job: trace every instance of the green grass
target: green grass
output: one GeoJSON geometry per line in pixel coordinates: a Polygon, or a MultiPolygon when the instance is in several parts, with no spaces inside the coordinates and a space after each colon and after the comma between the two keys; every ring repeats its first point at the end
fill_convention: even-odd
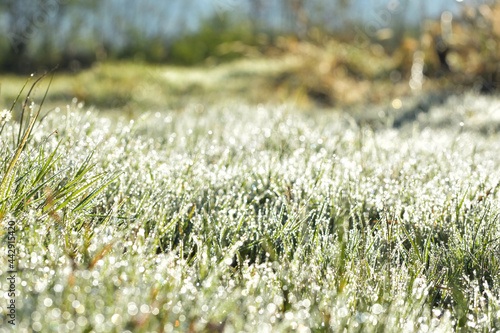
{"type": "MultiPolygon", "coordinates": [[[[124,62],[114,62],[100,63],[78,73],[60,73],[55,77],[47,98],[45,110],[49,110],[57,107],[64,108],[74,97],[79,102],[94,106],[102,112],[110,111],[125,114],[139,113],[148,110],[160,111],[168,109],[175,110],[181,109],[188,104],[199,103],[217,104],[221,101],[231,100],[236,102],[255,104],[270,102],[280,102],[290,97],[287,92],[275,93],[274,78],[285,71],[297,66],[298,61],[291,56],[277,59],[244,59],[216,66],[203,65],[190,67],[124,62]]],[[[0,106],[9,107],[18,94],[25,81],[25,76],[6,74],[0,78],[0,106]]]]}
{"type": "Polygon", "coordinates": [[[5,317],[7,300],[7,222],[17,221],[16,243],[18,264],[16,332],[65,332],[311,332],[492,331],[500,329],[500,234],[498,194],[500,158],[496,151],[500,140],[497,133],[475,129],[472,113],[495,112],[493,101],[476,98],[476,109],[454,114],[463,126],[454,123],[433,125],[432,116],[453,108],[448,104],[418,122],[396,129],[387,126],[361,127],[349,114],[320,112],[307,114],[296,112],[292,106],[258,107],[227,103],[225,107],[186,106],[182,111],[152,112],[130,121],[117,117],[110,119],[76,105],[53,111],[37,122],[10,174],[6,171],[20,146],[15,139],[19,130],[17,122],[7,122],[0,134],[0,175],[8,184],[0,202],[0,230],[1,332],[11,331],[5,317]]]}
{"type": "MultiPolygon", "coordinates": [[[[392,82],[388,76],[398,63],[378,48],[366,49],[334,41],[298,42],[292,38],[278,37],[275,48],[269,50],[269,54],[262,54],[256,49],[250,48],[246,57],[222,63],[208,59],[204,63],[189,67],[174,65],[111,61],[99,63],[75,73],[67,72],[58,73],[48,94],[45,109],[49,110],[58,107],[64,108],[73,98],[90,106],[94,106],[102,112],[111,111],[131,115],[149,110],[157,111],[183,109],[187,104],[224,105],[230,102],[254,105],[270,103],[279,104],[293,100],[300,109],[329,108],[348,106],[352,108],[369,103],[384,103],[409,93],[409,87],[406,81],[392,82]]],[[[10,106],[25,81],[24,76],[5,74],[0,77],[0,105],[10,106]]],[[[445,85],[438,80],[429,79],[424,88],[428,91],[441,91],[445,85]]],[[[237,43],[221,44],[228,49],[245,47],[237,43]]]]}

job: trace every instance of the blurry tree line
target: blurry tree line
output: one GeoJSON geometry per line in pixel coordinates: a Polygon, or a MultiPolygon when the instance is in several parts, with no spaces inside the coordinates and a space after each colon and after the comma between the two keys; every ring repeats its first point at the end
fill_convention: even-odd
{"type": "Polygon", "coordinates": [[[2,70],[28,71],[41,66],[59,63],[61,67],[76,69],[80,66],[108,58],[124,58],[135,57],[150,61],[166,61],[189,64],[201,61],[210,56],[231,58],[242,52],[219,52],[221,44],[233,42],[255,45],[263,42],[262,34],[272,37],[284,34],[293,34],[301,38],[307,38],[307,32],[314,26],[320,26],[326,32],[345,30],[349,23],[356,19],[355,15],[347,15],[349,8],[359,1],[351,0],[241,0],[141,0],[0,0],[0,66],[2,70]]]}
{"type": "Polygon", "coordinates": [[[160,49],[168,45],[177,31],[192,31],[190,24],[179,14],[185,12],[197,13],[192,1],[169,1],[167,6],[163,1],[146,0],[142,1],[110,0],[101,1],[93,0],[0,0],[0,64],[4,70],[27,71],[46,65],[51,66],[57,63],[62,67],[77,69],[80,65],[87,65],[97,60],[103,60],[109,57],[122,58],[142,52],[160,60],[162,56],[160,49]]]}
{"type": "MultiPolygon", "coordinates": [[[[374,53],[392,60],[392,67],[376,77],[418,77],[419,69],[422,75],[439,77],[451,74],[455,78],[476,85],[478,75],[484,87],[494,88],[499,78],[500,30],[500,12],[496,1],[487,1],[475,6],[464,6],[460,16],[445,10],[441,16],[430,16],[432,2],[403,0],[371,1],[377,6],[363,7],[363,1],[349,0],[328,1],[324,0],[173,0],[0,0],[0,70],[27,72],[57,64],[64,68],[75,70],[103,60],[129,58],[145,61],[193,64],[208,60],[221,61],[251,54],[266,54],[271,51],[296,52],[304,48],[291,47],[289,43],[279,43],[283,36],[299,42],[312,43],[319,48],[332,38],[373,53],[373,46],[381,47],[374,53]]],[[[356,78],[371,77],[366,70],[355,70],[364,66],[352,64],[344,68],[356,78]]]]}

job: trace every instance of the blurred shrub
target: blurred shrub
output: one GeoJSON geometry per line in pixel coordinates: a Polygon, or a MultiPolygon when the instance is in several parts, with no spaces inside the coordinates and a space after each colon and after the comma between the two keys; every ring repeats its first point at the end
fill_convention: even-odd
{"type": "Polygon", "coordinates": [[[201,28],[197,31],[178,36],[173,40],[165,36],[147,36],[137,28],[127,27],[127,43],[123,45],[113,45],[101,41],[95,36],[87,40],[75,39],[69,44],[56,45],[51,35],[47,35],[41,40],[30,40],[25,50],[20,54],[15,52],[8,43],[8,40],[0,38],[0,70],[19,72],[29,72],[38,70],[58,64],[60,68],[75,70],[88,67],[96,61],[105,60],[133,59],[140,61],[155,63],[162,63],[166,62],[184,65],[191,65],[203,62],[209,58],[216,62],[230,60],[257,53],[255,46],[262,45],[263,39],[256,35],[250,21],[237,21],[233,18],[216,15],[202,23],[201,28]]]}
{"type": "Polygon", "coordinates": [[[275,38],[274,48],[265,52],[277,55],[280,51],[282,57],[292,57],[297,65],[272,79],[277,90],[285,96],[295,96],[302,102],[311,102],[315,104],[329,107],[343,105],[354,105],[367,102],[376,103],[406,93],[407,84],[401,80],[401,74],[396,75],[392,74],[397,70],[397,62],[394,61],[395,57],[388,54],[381,45],[375,43],[362,47],[349,41],[340,41],[332,35],[317,28],[313,28],[309,31],[307,39],[300,40],[293,36],[282,36],[275,38]]]}
{"type": "Polygon", "coordinates": [[[494,3],[489,5],[483,4],[476,7],[465,7],[461,16],[452,17],[451,13],[444,12],[439,22],[428,22],[425,32],[422,37],[422,45],[426,54],[426,74],[431,77],[444,74],[455,84],[474,88],[483,92],[491,92],[499,88],[500,72],[500,5],[494,3]]]}
{"type": "Polygon", "coordinates": [[[249,22],[238,24],[233,23],[225,16],[216,16],[204,22],[198,32],[187,35],[180,38],[173,43],[170,48],[168,58],[169,62],[186,65],[190,65],[199,63],[209,58],[217,60],[231,60],[246,55],[248,51],[251,51],[251,46],[257,45],[257,39],[249,22]]]}
{"type": "Polygon", "coordinates": [[[454,70],[463,72],[467,81],[479,86],[484,91],[490,91],[498,88],[498,83],[500,79],[500,70],[499,66],[500,62],[500,5],[496,4],[490,6],[483,4],[477,10],[473,8],[468,8],[465,14],[461,25],[454,29],[453,34],[450,39],[450,43],[452,50],[450,57],[450,65],[454,70]]]}

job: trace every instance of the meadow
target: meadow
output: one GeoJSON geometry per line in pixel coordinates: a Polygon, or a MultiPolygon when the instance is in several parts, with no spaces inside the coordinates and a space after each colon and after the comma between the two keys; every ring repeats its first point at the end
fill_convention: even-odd
{"type": "Polygon", "coordinates": [[[293,103],[255,104],[226,100],[210,103],[185,103],[182,108],[160,110],[133,116],[105,115],[76,101],[36,117],[43,91],[33,104],[28,103],[22,128],[3,111],[0,127],[0,234],[1,332],[12,332],[7,313],[9,283],[8,226],[14,220],[17,278],[15,282],[16,332],[442,332],[465,331],[492,332],[500,330],[500,232],[498,195],[500,176],[499,98],[471,93],[452,97],[424,112],[402,115],[398,103],[364,112],[365,118],[339,110],[299,111],[293,103]]]}

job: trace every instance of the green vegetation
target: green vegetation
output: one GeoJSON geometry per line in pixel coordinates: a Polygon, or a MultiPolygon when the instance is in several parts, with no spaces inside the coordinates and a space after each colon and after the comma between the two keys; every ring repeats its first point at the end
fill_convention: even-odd
{"type": "Polygon", "coordinates": [[[222,107],[187,106],[184,110],[145,114],[132,121],[106,118],[74,104],[38,119],[31,117],[32,130],[8,119],[8,112],[2,112],[0,176],[3,180],[0,201],[0,265],[3,297],[0,333],[11,330],[6,321],[7,221],[15,220],[18,275],[16,282],[17,331],[47,332],[221,332],[348,331],[352,332],[451,331],[492,331],[500,328],[500,234],[498,194],[500,160],[495,148],[499,143],[496,99],[474,96],[436,108],[397,129],[381,124],[368,127],[344,113],[299,113],[288,107],[256,107],[229,103],[222,107]]]}
{"type": "MultiPolygon", "coordinates": [[[[209,17],[198,31],[186,34],[170,41],[160,36],[146,37],[130,27],[132,36],[123,50],[96,43],[77,42],[87,51],[68,55],[49,44],[43,47],[51,53],[31,51],[23,56],[12,54],[4,69],[14,70],[19,66],[26,70],[59,63],[67,72],[58,76],[48,96],[48,107],[63,106],[74,97],[101,110],[117,110],[128,112],[182,108],[188,103],[212,104],[229,99],[248,104],[279,103],[292,100],[300,107],[351,107],[358,110],[367,103],[378,104],[412,94],[409,83],[414,75],[420,78],[414,90],[426,92],[459,92],[472,89],[484,92],[496,92],[500,74],[497,48],[500,43],[500,26],[495,23],[500,15],[500,6],[493,5],[480,5],[477,10],[470,8],[460,16],[445,15],[441,21],[427,21],[419,32],[406,30],[406,34],[398,34],[397,44],[390,40],[365,39],[361,30],[357,36],[346,32],[334,34],[311,24],[299,38],[290,32],[259,30],[258,23],[220,16],[209,17]],[[420,63],[411,71],[417,57],[420,63]]],[[[6,105],[11,104],[25,78],[5,73],[0,80],[2,91],[0,103],[6,105]]],[[[9,48],[9,44],[2,41],[0,47],[9,48]]],[[[385,34],[391,37],[391,31],[387,27],[385,34]]]]}
{"type": "Polygon", "coordinates": [[[498,99],[469,93],[456,98],[464,90],[494,92],[499,78],[500,7],[492,4],[467,9],[460,18],[444,14],[439,22],[425,22],[411,38],[409,30],[394,34],[388,26],[369,39],[321,30],[308,20],[302,1],[286,2],[288,22],[296,24],[281,32],[258,25],[266,15],[260,1],[252,1],[254,22],[221,16],[210,17],[198,31],[171,40],[159,32],[147,34],[131,23],[115,36],[126,36],[127,43],[113,45],[94,30],[79,40],[80,28],[72,29],[71,45],[58,47],[52,35],[59,27],[57,15],[81,6],[96,11],[101,2],[74,1],[41,11],[46,2],[36,2],[29,6],[0,5],[16,18],[42,12],[45,18],[10,26],[20,40],[0,40],[0,66],[13,72],[60,63],[64,71],[44,87],[41,78],[31,84],[18,74],[2,74],[0,104],[0,124],[0,333],[11,331],[8,315],[10,263],[15,264],[16,332],[50,332],[446,332],[455,331],[500,332],[500,176],[498,99]],[[45,37],[35,38],[35,27],[45,37]]]}
{"type": "Polygon", "coordinates": [[[225,17],[214,16],[214,18],[204,23],[197,33],[184,36],[173,43],[167,57],[159,60],[168,60],[169,62],[187,65],[192,65],[201,63],[210,58],[214,61],[220,62],[240,58],[246,54],[248,49],[258,45],[258,39],[254,33],[250,22],[244,22],[237,25],[231,22],[225,17]]]}
{"type": "MultiPolygon", "coordinates": [[[[194,66],[167,65],[127,62],[112,62],[96,63],[90,68],[77,73],[63,72],[56,76],[47,97],[47,108],[64,107],[72,98],[103,111],[112,110],[128,113],[153,110],[180,109],[190,103],[213,104],[225,103],[229,100],[249,104],[294,102],[299,107],[308,109],[317,107],[328,108],[347,106],[359,110],[359,106],[368,103],[385,103],[410,93],[408,82],[403,79],[393,83],[389,77],[395,66],[394,61],[378,49],[362,50],[354,46],[334,41],[325,42],[323,47],[318,47],[319,43],[298,42],[293,38],[278,38],[279,45],[274,56],[264,56],[257,54],[216,65],[205,64],[194,66]]],[[[10,105],[24,83],[24,76],[5,74],[0,79],[1,88],[0,105],[10,105]]],[[[424,83],[424,90],[443,90],[442,82],[429,80],[424,83]]]]}
{"type": "MultiPolygon", "coordinates": [[[[299,65],[299,59],[293,55],[273,58],[258,58],[242,59],[217,66],[196,66],[190,67],[124,62],[109,62],[96,64],[91,68],[75,74],[62,72],[55,77],[47,97],[47,109],[64,106],[75,97],[78,101],[97,107],[100,111],[112,110],[122,113],[148,111],[159,111],[167,109],[180,109],[191,103],[214,104],[229,100],[253,104],[272,102],[279,103],[290,99],[308,104],[307,96],[298,88],[288,90],[286,82],[281,82],[279,78],[299,65]]],[[[16,97],[25,80],[23,76],[9,74],[0,78],[1,90],[0,105],[9,105],[16,97]]]]}

